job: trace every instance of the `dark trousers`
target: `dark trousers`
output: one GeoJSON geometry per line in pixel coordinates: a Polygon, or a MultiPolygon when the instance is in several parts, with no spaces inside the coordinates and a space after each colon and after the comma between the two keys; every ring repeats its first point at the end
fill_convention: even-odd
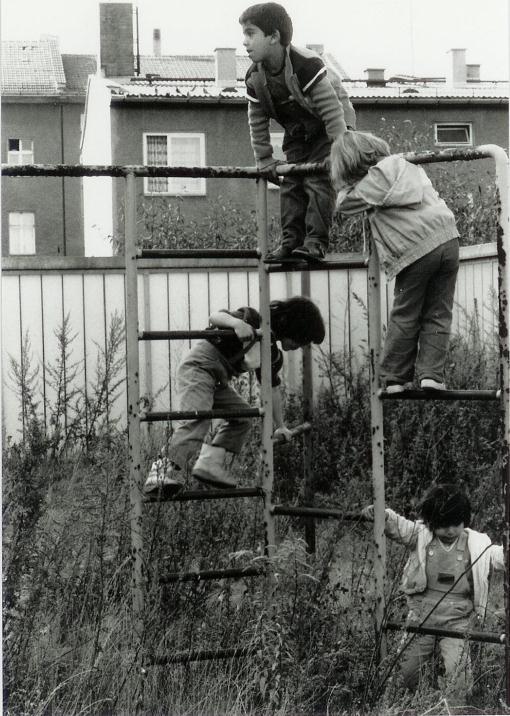
{"type": "Polygon", "coordinates": [[[459,264],[459,244],[457,238],[438,247],[400,272],[395,279],[394,302],[389,321],[381,366],[381,377],[385,382],[405,383],[413,380],[414,371],[418,380],[430,378],[442,383],[444,376],[444,366],[450,335],[454,294],[459,264]]]}
{"type": "MultiPolygon", "coordinates": [[[[335,193],[329,175],[317,176],[285,177],[280,188],[280,205],[282,232],[282,244],[292,249],[303,245],[308,246],[319,245],[326,251],[329,244],[329,234],[335,202],[335,193]]],[[[327,137],[323,136],[312,144],[293,148],[286,152],[287,161],[292,163],[299,162],[319,162],[329,156],[330,142],[327,137]]]]}

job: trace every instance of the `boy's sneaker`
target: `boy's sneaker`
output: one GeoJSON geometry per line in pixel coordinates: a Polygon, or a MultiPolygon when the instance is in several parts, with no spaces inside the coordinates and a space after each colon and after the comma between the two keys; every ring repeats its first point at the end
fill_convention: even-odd
{"type": "Polygon", "coordinates": [[[394,394],[401,393],[405,391],[405,387],[403,384],[395,383],[387,383],[385,387],[385,393],[388,394],[394,394]]]}
{"type": "Polygon", "coordinates": [[[304,246],[298,247],[292,251],[292,256],[296,258],[314,262],[315,261],[320,262],[324,260],[326,256],[324,249],[319,245],[310,245],[308,246],[304,246]]]}
{"type": "Polygon", "coordinates": [[[427,378],[423,378],[420,382],[420,387],[425,390],[431,390],[444,391],[446,390],[446,386],[444,382],[439,382],[433,379],[427,378]]]}
{"type": "Polygon", "coordinates": [[[281,245],[281,246],[268,253],[265,258],[266,261],[277,261],[288,260],[293,258],[292,253],[293,253],[291,248],[285,245],[281,245]]]}
{"type": "Polygon", "coordinates": [[[166,456],[153,462],[143,489],[145,493],[152,493],[160,489],[164,490],[165,494],[175,494],[183,488],[183,484],[171,477],[173,469],[173,464],[166,456]]]}
{"type": "Polygon", "coordinates": [[[192,470],[192,476],[198,481],[208,487],[215,487],[221,489],[228,489],[236,487],[236,483],[228,474],[229,469],[234,457],[233,453],[226,451],[225,448],[204,443],[202,446],[199,456],[192,470]]]}

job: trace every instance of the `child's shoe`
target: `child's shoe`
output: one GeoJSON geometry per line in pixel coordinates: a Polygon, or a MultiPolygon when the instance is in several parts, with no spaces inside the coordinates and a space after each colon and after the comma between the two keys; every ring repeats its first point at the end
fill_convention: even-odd
{"type": "Polygon", "coordinates": [[[292,253],[292,249],[288,246],[282,245],[267,254],[265,258],[266,261],[277,261],[288,260],[293,258],[292,253]]]}
{"type": "Polygon", "coordinates": [[[439,382],[433,379],[429,378],[423,378],[420,382],[420,387],[425,390],[431,390],[444,391],[446,390],[446,386],[444,382],[439,382]]]}
{"type": "Polygon", "coordinates": [[[167,457],[163,457],[153,462],[143,489],[146,494],[157,491],[161,488],[167,494],[175,494],[183,488],[183,484],[171,477],[175,467],[167,457]]]}
{"type": "Polygon", "coordinates": [[[311,245],[298,247],[292,251],[292,256],[299,259],[304,259],[308,261],[314,262],[315,261],[320,262],[324,260],[326,255],[324,249],[318,244],[311,245]]]}
{"type": "Polygon", "coordinates": [[[228,469],[234,457],[233,453],[226,451],[225,448],[203,443],[199,456],[192,470],[192,476],[200,482],[210,487],[216,487],[222,489],[236,488],[236,483],[228,474],[228,469]]]}
{"type": "Polygon", "coordinates": [[[384,392],[387,394],[394,394],[401,393],[405,391],[405,387],[403,384],[397,383],[387,383],[384,392]]]}

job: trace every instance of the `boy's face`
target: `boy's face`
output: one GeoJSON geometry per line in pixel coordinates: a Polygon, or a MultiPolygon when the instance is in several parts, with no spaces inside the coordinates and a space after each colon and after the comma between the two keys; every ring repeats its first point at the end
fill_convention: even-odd
{"type": "Polygon", "coordinates": [[[274,51],[274,46],[279,44],[278,39],[273,35],[265,35],[262,29],[252,23],[248,22],[242,24],[243,36],[243,44],[252,62],[262,62],[270,56],[274,51]]]}
{"type": "Polygon", "coordinates": [[[435,528],[434,531],[435,536],[439,538],[443,543],[447,544],[451,544],[457,540],[463,532],[464,528],[464,524],[463,522],[458,525],[451,525],[453,526],[435,528]]]}

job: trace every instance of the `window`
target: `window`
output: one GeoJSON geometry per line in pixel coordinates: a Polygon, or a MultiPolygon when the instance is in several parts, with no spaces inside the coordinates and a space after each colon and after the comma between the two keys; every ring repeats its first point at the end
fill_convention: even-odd
{"type": "MultiPolygon", "coordinates": [[[[175,133],[171,134],[144,134],[144,163],[148,165],[191,166],[205,166],[205,138],[203,134],[175,133]]],[[[144,193],[154,195],[206,195],[206,180],[202,178],[172,177],[164,178],[145,178],[144,183],[144,193]]]]}
{"type": "Polygon", "coordinates": [[[33,141],[31,140],[10,138],[12,139],[8,139],[8,149],[7,162],[9,165],[34,164],[33,146],[33,141]]]}
{"type": "Polygon", "coordinates": [[[35,217],[33,212],[9,212],[9,255],[22,255],[35,254],[35,217]]]}
{"type": "Polygon", "coordinates": [[[473,145],[472,128],[472,123],[437,123],[434,125],[435,133],[435,145],[473,145]]]}
{"type": "MultiPolygon", "coordinates": [[[[270,137],[271,143],[273,147],[273,158],[279,160],[286,161],[286,158],[282,148],[283,140],[284,136],[284,132],[278,131],[276,132],[270,132],[270,137]]],[[[268,183],[267,185],[269,189],[278,190],[279,188],[278,186],[272,183],[268,183]]]]}

